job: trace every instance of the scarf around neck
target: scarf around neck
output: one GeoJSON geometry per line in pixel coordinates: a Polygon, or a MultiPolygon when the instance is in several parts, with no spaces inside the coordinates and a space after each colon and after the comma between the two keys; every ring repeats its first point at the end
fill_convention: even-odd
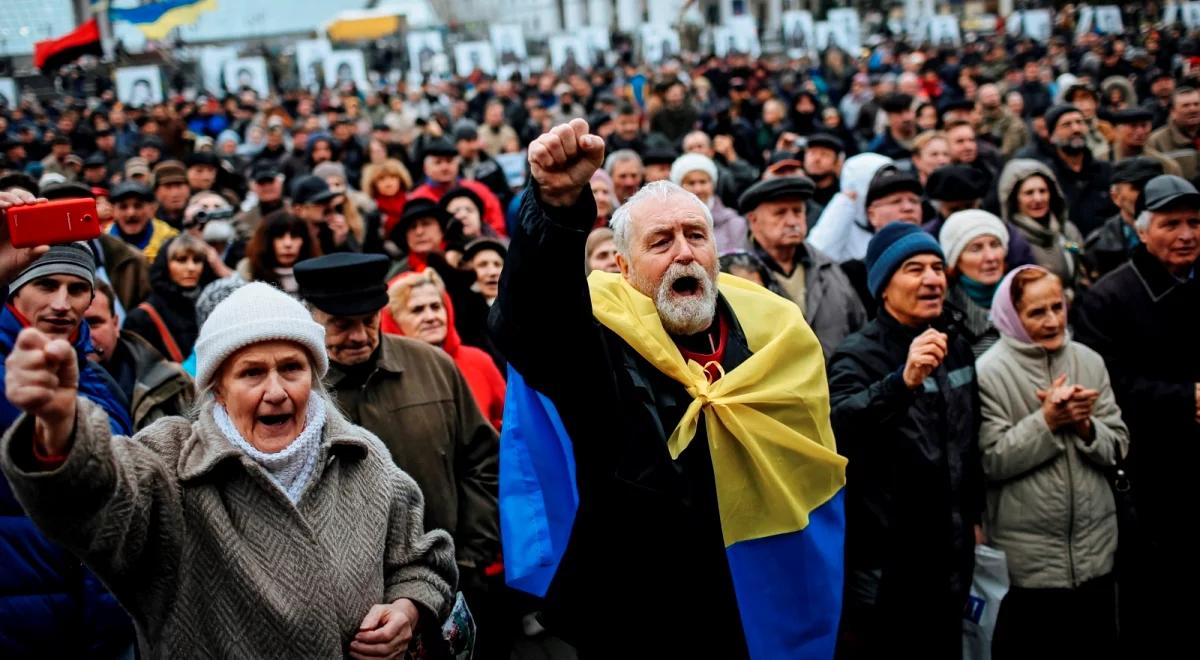
{"type": "Polygon", "coordinates": [[[301,432],[290,444],[280,451],[272,453],[261,452],[245,440],[237,429],[224,406],[218,403],[213,408],[213,417],[218,427],[229,441],[263,468],[293,504],[297,503],[313,473],[319,452],[322,435],[326,420],[326,407],[322,397],[313,395],[308,399],[305,424],[301,432]]]}
{"type": "Polygon", "coordinates": [[[715,479],[722,531],[726,545],[802,530],[809,524],[809,513],[835,496],[844,487],[846,459],[837,455],[829,415],[829,399],[821,348],[796,305],[753,284],[726,274],[719,275],[718,286],[745,332],[752,357],[710,384],[705,366],[685,359],[663,326],[654,303],[619,275],[594,270],[588,278],[594,316],[599,322],[619,336],[663,374],[682,384],[693,400],[666,443],[671,457],[676,460],[692,441],[702,420],[705,425],[715,479]]]}

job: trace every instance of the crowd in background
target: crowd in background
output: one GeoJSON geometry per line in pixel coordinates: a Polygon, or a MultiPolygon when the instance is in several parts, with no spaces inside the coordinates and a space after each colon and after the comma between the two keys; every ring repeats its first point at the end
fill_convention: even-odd
{"type": "MultiPolygon", "coordinates": [[[[459,584],[480,621],[481,657],[501,657],[517,637],[541,629],[527,614],[538,607],[503,588],[496,485],[508,363],[486,326],[529,187],[520,152],[556,124],[582,117],[607,146],[604,165],[590,180],[595,215],[579,268],[620,273],[611,216],[645,184],[667,179],[694,194],[710,211],[722,270],[757,282],[798,305],[824,349],[838,449],[848,458],[846,587],[840,651],[847,657],[880,657],[897,644],[955,657],[976,542],[1005,550],[1012,584],[997,629],[995,657],[1142,653],[1181,636],[1195,577],[1185,566],[1187,483],[1200,446],[1200,355],[1193,338],[1200,310],[1195,264],[1200,245],[1200,41],[1180,26],[1134,25],[1123,35],[1076,34],[1067,20],[1044,43],[1013,36],[983,36],[951,50],[880,34],[859,54],[830,48],[815,58],[685,56],[648,67],[627,54],[615,65],[498,81],[483,73],[376,89],[277,90],[266,99],[251,91],[130,108],[102,84],[97,97],[26,98],[0,110],[0,190],[52,199],[93,197],[105,228],[101,236],[9,276],[0,325],[0,354],[9,355],[22,328],[53,321],[80,353],[80,391],[109,413],[114,433],[130,434],[194,406],[204,324],[219,302],[251,283],[264,282],[301,301],[326,334],[327,389],[349,420],[375,434],[424,492],[426,524],[453,537],[459,584]],[[1112,475],[1129,475],[1138,506],[1135,527],[1112,475]],[[62,279],[90,269],[87,292],[62,279]]],[[[4,480],[0,498],[0,655],[24,658],[51,640],[71,640],[80,656],[113,657],[133,642],[132,629],[102,584],[34,526],[4,480]]],[[[16,421],[18,409],[0,399],[0,427],[16,421]]]]}

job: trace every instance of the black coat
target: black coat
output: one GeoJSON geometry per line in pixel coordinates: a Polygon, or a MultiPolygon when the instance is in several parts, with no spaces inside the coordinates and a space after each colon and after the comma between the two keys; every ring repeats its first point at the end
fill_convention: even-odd
{"type": "Polygon", "coordinates": [[[846,339],[832,357],[828,366],[833,425],[840,452],[849,458],[847,478],[846,611],[858,610],[884,626],[879,639],[898,655],[916,653],[915,657],[942,657],[961,648],[961,617],[973,576],[974,525],[980,521],[984,500],[984,484],[977,439],[981,416],[971,345],[955,328],[939,327],[950,335],[949,355],[916,392],[905,386],[901,377],[911,341],[927,328],[907,328],[882,311],[859,332],[846,339]]]}
{"type": "Polygon", "coordinates": [[[1090,278],[1094,281],[1118,268],[1129,260],[1133,251],[1125,237],[1126,222],[1119,213],[1104,221],[1100,226],[1087,236],[1084,245],[1083,258],[1088,269],[1090,278]]]}
{"type": "MultiPolygon", "coordinates": [[[[192,353],[199,330],[195,312],[196,294],[217,277],[206,263],[198,286],[193,292],[186,291],[173,282],[168,275],[167,258],[170,242],[166,242],[160,249],[150,270],[152,291],[146,303],[153,307],[161,317],[184,359],[192,353]]],[[[156,350],[168,360],[172,359],[162,334],[147,312],[139,307],[128,311],[123,328],[135,332],[150,343],[156,350]]]]}
{"type": "MultiPolygon", "coordinates": [[[[1140,516],[1157,542],[1176,549],[1180,558],[1192,547],[1178,527],[1195,511],[1195,470],[1200,457],[1200,425],[1196,421],[1196,383],[1200,382],[1200,347],[1195,343],[1200,322],[1200,283],[1193,278],[1180,283],[1143,246],[1137,247],[1130,261],[1103,277],[1089,291],[1077,309],[1075,337],[1101,354],[1108,368],[1114,392],[1130,432],[1130,473],[1136,484],[1140,516]]],[[[1194,571],[1180,571],[1191,576],[1195,584],[1194,571]]]]}
{"type": "Polygon", "coordinates": [[[1109,162],[1095,159],[1090,151],[1084,152],[1084,163],[1081,171],[1077,172],[1072,169],[1052,150],[1040,149],[1034,157],[1051,168],[1065,196],[1068,207],[1068,218],[1085,236],[1094,230],[1107,218],[1118,211],[1110,196],[1112,166],[1109,162]]]}
{"type": "MultiPolygon", "coordinates": [[[[665,443],[691,401],[683,386],[658,371],[618,336],[595,321],[580,259],[595,213],[594,200],[586,187],[577,204],[568,210],[540,207],[536,194],[525,194],[489,325],[498,345],[530,385],[552,399],[572,440],[575,454],[580,504],[564,558],[547,595],[546,627],[575,645],[583,657],[661,658],[672,657],[740,658],[747,654],[721,533],[711,461],[703,426],[677,461],[671,459],[665,443]]],[[[750,356],[745,336],[722,298],[720,307],[731,324],[723,366],[731,370],[750,356]]]]}

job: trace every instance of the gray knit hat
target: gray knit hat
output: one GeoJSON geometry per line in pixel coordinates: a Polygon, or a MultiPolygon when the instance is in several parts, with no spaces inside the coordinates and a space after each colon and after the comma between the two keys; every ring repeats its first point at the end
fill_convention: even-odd
{"type": "Polygon", "coordinates": [[[93,288],[95,283],[96,261],[91,251],[84,242],[54,245],[44,254],[22,271],[10,284],[10,295],[14,294],[23,286],[33,280],[50,275],[71,275],[86,280],[93,288]]]}
{"type": "Polygon", "coordinates": [[[208,387],[226,359],[240,349],[256,343],[277,340],[293,341],[306,348],[317,376],[324,379],[329,365],[324,343],[325,335],[324,327],[314,322],[310,314],[299,302],[273,286],[262,282],[254,282],[239,288],[215,307],[201,328],[195,347],[197,359],[196,385],[199,392],[208,387]]]}

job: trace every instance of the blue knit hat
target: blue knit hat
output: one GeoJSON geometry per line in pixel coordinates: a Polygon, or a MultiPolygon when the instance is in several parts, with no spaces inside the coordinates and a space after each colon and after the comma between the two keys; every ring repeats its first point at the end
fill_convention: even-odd
{"type": "Polygon", "coordinates": [[[905,222],[893,222],[880,230],[869,242],[865,262],[868,272],[868,287],[873,297],[878,300],[896,270],[908,259],[919,254],[934,254],[945,260],[944,254],[938,242],[928,233],[916,225],[905,222]]]}

